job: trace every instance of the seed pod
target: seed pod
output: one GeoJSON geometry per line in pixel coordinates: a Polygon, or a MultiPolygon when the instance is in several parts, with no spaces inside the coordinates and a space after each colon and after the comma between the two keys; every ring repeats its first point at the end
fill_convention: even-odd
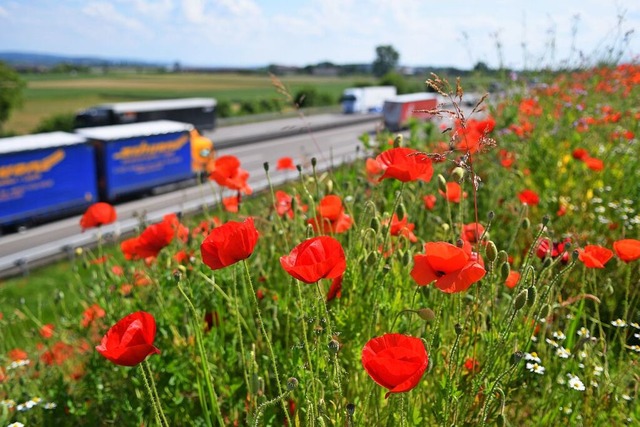
{"type": "Polygon", "coordinates": [[[488,221],[491,222],[495,217],[495,212],[493,211],[489,211],[487,215],[488,221]]]}
{"type": "Polygon", "coordinates": [[[500,269],[501,275],[501,277],[502,281],[506,281],[511,271],[509,263],[506,262],[501,265],[501,271],[500,269]]]}
{"type": "Polygon", "coordinates": [[[422,308],[418,310],[417,311],[417,315],[418,313],[419,317],[426,321],[431,321],[435,319],[435,313],[429,308],[422,308]]]}
{"type": "Polygon", "coordinates": [[[545,319],[548,317],[551,310],[551,308],[549,304],[545,304],[541,309],[539,317],[539,319],[545,319]]]}
{"type": "Polygon", "coordinates": [[[499,427],[504,427],[506,423],[504,415],[505,414],[499,413],[496,419],[496,426],[499,427]]]}
{"type": "Polygon", "coordinates": [[[355,404],[351,403],[350,403],[348,404],[347,404],[346,408],[348,416],[353,416],[355,412],[356,407],[355,404]]]}
{"type": "Polygon", "coordinates": [[[316,157],[312,157],[311,160],[311,164],[313,168],[315,168],[317,164],[317,160],[316,157]]]}
{"type": "Polygon", "coordinates": [[[330,351],[335,354],[338,353],[338,352],[340,348],[340,343],[335,339],[331,339],[329,342],[328,346],[330,351]]]}
{"type": "Polygon", "coordinates": [[[533,306],[537,297],[537,288],[534,286],[530,286],[527,290],[527,302],[529,306],[533,306]]]}
{"type": "Polygon", "coordinates": [[[497,262],[500,264],[504,263],[508,261],[508,255],[506,251],[502,250],[501,249],[498,253],[497,262]]]}
{"type": "Polygon", "coordinates": [[[572,260],[575,261],[577,260],[579,256],[579,252],[578,250],[574,250],[572,253],[572,260]]]}
{"type": "Polygon", "coordinates": [[[289,391],[293,390],[297,387],[299,383],[297,379],[294,377],[292,377],[287,380],[287,388],[289,391]]]}
{"type": "Polygon", "coordinates": [[[447,191],[447,183],[445,178],[442,174],[438,174],[437,178],[439,190],[446,194],[447,191]]]}
{"type": "Polygon", "coordinates": [[[454,326],[454,329],[457,335],[461,335],[463,331],[463,327],[458,323],[457,322],[454,326]]]}
{"type": "Polygon", "coordinates": [[[493,263],[496,259],[498,255],[498,251],[496,246],[494,242],[493,241],[489,241],[485,248],[485,254],[488,261],[493,263]]]}
{"type": "Polygon", "coordinates": [[[409,251],[405,251],[402,255],[401,261],[404,266],[408,266],[410,263],[412,259],[411,252],[409,251]]]}
{"type": "Polygon", "coordinates": [[[268,162],[264,162],[263,165],[263,167],[266,173],[267,172],[269,171],[269,164],[268,162]]]}
{"type": "Polygon", "coordinates": [[[514,309],[517,311],[523,308],[527,302],[528,293],[527,290],[523,290],[516,296],[514,304],[514,309]]]}
{"type": "Polygon", "coordinates": [[[366,263],[370,266],[372,266],[376,264],[377,262],[377,252],[370,252],[368,256],[366,258],[366,263]]]}
{"type": "Polygon", "coordinates": [[[526,217],[522,220],[521,224],[521,228],[524,230],[528,230],[529,229],[531,224],[529,218],[526,218],[526,217]]]}
{"type": "Polygon", "coordinates": [[[549,223],[550,219],[549,215],[544,215],[542,221],[542,225],[545,226],[549,223]]]}
{"type": "Polygon", "coordinates": [[[460,167],[455,167],[457,168],[454,168],[451,174],[452,178],[457,182],[461,182],[463,180],[465,171],[464,170],[464,169],[460,167]]]}
{"type": "Polygon", "coordinates": [[[402,220],[405,218],[406,214],[406,208],[404,204],[403,203],[399,203],[396,212],[398,219],[398,220],[402,220]]]}

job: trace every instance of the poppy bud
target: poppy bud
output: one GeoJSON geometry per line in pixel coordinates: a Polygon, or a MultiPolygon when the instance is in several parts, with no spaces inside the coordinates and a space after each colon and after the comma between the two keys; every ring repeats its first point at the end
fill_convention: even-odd
{"type": "Polygon", "coordinates": [[[488,261],[493,263],[496,259],[498,255],[498,251],[496,246],[494,242],[493,241],[489,241],[485,248],[485,254],[487,258],[488,261]]]}
{"type": "Polygon", "coordinates": [[[497,427],[501,427],[505,426],[505,418],[503,414],[501,413],[497,415],[496,421],[496,425],[497,427]]]}
{"type": "Polygon", "coordinates": [[[406,208],[404,204],[403,203],[399,203],[399,204],[396,211],[398,220],[402,220],[405,218],[406,214],[406,208]]]}
{"type": "Polygon", "coordinates": [[[527,289],[527,301],[529,306],[533,306],[537,297],[537,290],[535,286],[532,286],[527,289]]]}
{"type": "Polygon", "coordinates": [[[405,251],[402,255],[402,263],[404,266],[408,266],[410,263],[412,259],[412,255],[411,255],[410,251],[405,251]]]}
{"type": "Polygon", "coordinates": [[[426,321],[431,321],[435,319],[435,314],[432,309],[426,308],[422,308],[418,310],[417,311],[417,315],[418,313],[419,317],[426,321]]]}
{"type": "Polygon", "coordinates": [[[396,148],[401,147],[403,143],[403,135],[398,133],[394,139],[393,147],[396,148]]]}
{"type": "Polygon", "coordinates": [[[501,277],[502,281],[506,281],[511,271],[510,266],[508,262],[506,262],[501,265],[501,277]]]}
{"type": "Polygon", "coordinates": [[[578,250],[574,250],[572,253],[572,260],[575,261],[577,260],[579,256],[579,252],[578,250]]]}
{"type": "Polygon", "coordinates": [[[442,191],[445,195],[447,192],[447,183],[445,178],[442,174],[438,174],[437,178],[438,182],[438,187],[440,191],[442,191]]]}
{"type": "Polygon", "coordinates": [[[550,219],[549,215],[544,215],[542,219],[542,225],[545,226],[549,223],[550,219]]]}
{"type": "Polygon", "coordinates": [[[326,188],[325,193],[328,194],[332,194],[333,192],[333,181],[329,180],[328,180],[326,184],[326,188]]]}
{"type": "Polygon", "coordinates": [[[454,326],[454,328],[456,335],[461,335],[463,331],[463,330],[462,326],[458,323],[457,322],[454,326]]]}
{"type": "Polygon", "coordinates": [[[353,416],[355,411],[355,404],[351,403],[347,404],[346,408],[348,416],[353,416]]]}
{"type": "Polygon", "coordinates": [[[287,380],[287,388],[290,392],[291,391],[298,387],[299,382],[298,381],[295,377],[292,377],[287,380]]]}
{"type": "Polygon", "coordinates": [[[302,171],[302,165],[298,164],[296,166],[297,171],[300,172],[302,171]]]}
{"type": "Polygon", "coordinates": [[[269,171],[269,164],[268,162],[264,162],[263,165],[263,167],[266,173],[267,172],[269,171]]]}
{"type": "Polygon", "coordinates": [[[311,164],[313,168],[315,168],[317,164],[317,160],[316,157],[312,157],[311,160],[311,164]]]}
{"type": "Polygon", "coordinates": [[[498,251],[497,262],[500,264],[504,263],[508,261],[508,255],[506,251],[502,250],[498,251]]]}
{"type": "Polygon", "coordinates": [[[338,353],[338,352],[340,348],[340,344],[337,340],[333,339],[332,338],[329,342],[328,346],[330,351],[335,354],[338,353]]]}
{"type": "Polygon", "coordinates": [[[461,182],[464,177],[464,173],[465,173],[464,169],[460,167],[455,167],[457,168],[454,168],[451,175],[453,179],[457,182],[461,182]]]}
{"type": "Polygon", "coordinates": [[[495,212],[493,211],[489,211],[487,215],[488,221],[490,222],[494,219],[495,215],[495,212]]]}
{"type": "Polygon", "coordinates": [[[515,351],[511,356],[511,363],[514,365],[518,364],[523,358],[524,357],[524,353],[521,351],[515,351]]]}
{"type": "Polygon", "coordinates": [[[541,309],[539,317],[539,319],[546,319],[549,315],[550,311],[550,307],[549,304],[545,304],[541,309]]]}
{"type": "Polygon", "coordinates": [[[529,218],[524,218],[521,223],[521,228],[524,230],[528,230],[530,227],[530,222],[529,218]]]}
{"type": "Polygon", "coordinates": [[[523,308],[527,302],[527,298],[528,294],[527,290],[523,290],[516,296],[514,304],[514,309],[517,311],[523,308]]]}
{"type": "Polygon", "coordinates": [[[372,266],[376,264],[377,262],[377,252],[370,252],[366,259],[366,263],[370,266],[372,266]]]}
{"type": "Polygon", "coordinates": [[[376,233],[380,231],[381,225],[380,219],[376,216],[375,216],[371,219],[370,224],[370,226],[376,233]]]}

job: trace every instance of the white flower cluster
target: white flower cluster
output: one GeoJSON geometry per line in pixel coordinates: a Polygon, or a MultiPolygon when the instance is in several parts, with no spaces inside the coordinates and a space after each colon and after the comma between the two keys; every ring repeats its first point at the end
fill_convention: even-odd
{"type": "Polygon", "coordinates": [[[7,366],[7,370],[11,370],[16,369],[20,367],[29,365],[30,364],[30,360],[28,359],[22,359],[20,360],[13,361],[7,366]]]}
{"type": "Polygon", "coordinates": [[[569,373],[567,375],[569,378],[568,384],[570,388],[571,388],[578,391],[584,391],[585,389],[584,383],[576,376],[569,373]]]}
{"type": "Polygon", "coordinates": [[[543,375],[545,371],[545,367],[541,365],[541,360],[534,351],[533,353],[525,353],[524,357],[527,362],[526,367],[530,372],[538,374],[543,375]]]}

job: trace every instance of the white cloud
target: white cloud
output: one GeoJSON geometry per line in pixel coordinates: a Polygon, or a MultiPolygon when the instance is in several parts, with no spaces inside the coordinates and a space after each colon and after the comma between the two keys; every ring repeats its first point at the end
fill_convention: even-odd
{"type": "Polygon", "coordinates": [[[87,4],[83,9],[82,12],[90,17],[100,19],[125,29],[136,31],[144,30],[144,26],[140,21],[120,13],[116,10],[112,3],[100,2],[95,2],[87,4]]]}
{"type": "Polygon", "coordinates": [[[0,17],[8,17],[9,15],[9,14],[6,9],[1,6],[0,7],[0,17]]]}

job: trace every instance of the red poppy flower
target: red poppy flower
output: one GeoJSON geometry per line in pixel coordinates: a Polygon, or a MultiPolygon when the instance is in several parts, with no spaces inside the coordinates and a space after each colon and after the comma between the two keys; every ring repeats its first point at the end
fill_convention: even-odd
{"type": "Polygon", "coordinates": [[[435,206],[437,200],[435,195],[431,194],[427,195],[426,194],[423,198],[424,204],[426,209],[431,210],[433,210],[435,206]]]}
{"type": "Polygon", "coordinates": [[[586,149],[582,148],[575,148],[572,153],[572,157],[577,160],[584,160],[589,157],[589,153],[586,149]]]}
{"type": "Polygon", "coordinates": [[[166,221],[150,225],[143,231],[136,241],[129,239],[121,243],[121,248],[127,259],[138,259],[157,256],[161,249],[170,244],[174,237],[175,232],[170,222],[166,221]]]}
{"type": "MultiPolygon", "coordinates": [[[[293,218],[295,213],[292,205],[293,201],[293,197],[289,195],[283,191],[279,190],[275,192],[276,204],[276,211],[279,216],[288,216],[289,218],[293,218]]],[[[307,205],[302,205],[299,195],[296,195],[295,200],[296,205],[302,212],[306,212],[308,209],[307,205]]]]}
{"type": "Polygon", "coordinates": [[[570,243],[570,239],[566,239],[561,242],[552,242],[550,239],[546,238],[541,240],[536,250],[536,254],[540,259],[544,260],[547,256],[547,255],[554,259],[558,257],[558,256],[562,256],[562,262],[567,263],[568,261],[569,253],[565,251],[565,244],[570,243]]]}
{"type": "Polygon", "coordinates": [[[343,276],[341,275],[335,278],[334,278],[327,294],[326,300],[327,302],[332,300],[336,298],[341,298],[342,284],[343,280],[343,276]]]}
{"type": "Polygon", "coordinates": [[[328,195],[321,200],[317,208],[318,215],[314,218],[309,219],[307,223],[311,225],[316,233],[331,234],[338,234],[347,231],[351,226],[353,222],[350,216],[345,213],[340,197],[333,195],[328,195]]]}
{"type": "Polygon", "coordinates": [[[201,245],[201,253],[203,262],[213,270],[215,270],[223,268],[248,258],[253,252],[258,239],[258,232],[255,227],[253,218],[249,217],[242,222],[230,221],[220,226],[213,229],[201,245]]]}
{"type": "Polygon", "coordinates": [[[97,319],[105,317],[106,313],[98,304],[94,304],[87,308],[83,313],[82,326],[86,328],[97,319]]]}
{"type": "Polygon", "coordinates": [[[277,160],[276,170],[296,170],[296,167],[291,157],[283,157],[277,160]]]}
{"type": "Polygon", "coordinates": [[[446,242],[430,242],[425,244],[425,254],[414,254],[414,264],[411,275],[418,285],[424,286],[436,281],[435,286],[444,292],[449,293],[461,292],[467,289],[474,283],[483,278],[486,272],[476,254],[472,255],[470,249],[466,250],[446,242]]]}
{"type": "Polygon", "coordinates": [[[452,203],[460,203],[461,198],[467,198],[467,194],[465,191],[463,194],[461,186],[455,182],[446,182],[446,192],[439,190],[440,195],[452,203]]]}
{"type": "Polygon", "coordinates": [[[413,232],[415,224],[407,222],[409,221],[406,215],[402,220],[398,220],[397,214],[394,213],[392,217],[389,231],[392,236],[403,236],[408,238],[412,242],[417,242],[417,238],[413,232]]]}
{"type": "Polygon", "coordinates": [[[428,365],[428,355],[421,339],[396,333],[392,333],[371,339],[364,346],[361,359],[364,368],[367,373],[376,383],[390,390],[385,395],[385,399],[392,393],[406,392],[417,386],[423,375],[428,365]]]}
{"type": "Polygon", "coordinates": [[[617,256],[623,261],[627,263],[636,260],[640,259],[640,240],[632,239],[623,239],[617,241],[613,243],[613,248],[617,256]]]}
{"type": "Polygon", "coordinates": [[[371,182],[375,182],[378,180],[378,176],[384,171],[378,161],[372,158],[367,158],[365,163],[365,167],[367,176],[367,179],[371,182]]]}
{"type": "Polygon", "coordinates": [[[240,167],[240,162],[236,156],[229,155],[219,157],[208,166],[209,174],[210,172],[209,178],[214,181],[219,185],[234,190],[242,191],[246,194],[251,194],[252,190],[247,183],[249,173],[240,167]]]}
{"type": "Polygon", "coordinates": [[[431,180],[433,173],[432,161],[428,156],[413,149],[402,147],[398,147],[386,151],[377,156],[376,160],[384,172],[380,180],[387,178],[393,178],[403,182],[419,180],[427,182],[431,180]]]}
{"type": "Polygon", "coordinates": [[[520,273],[516,271],[510,271],[510,272],[505,282],[506,286],[511,289],[515,287],[520,279],[520,273]]]}
{"type": "Polygon", "coordinates": [[[613,252],[606,248],[596,245],[586,245],[583,249],[579,249],[578,259],[584,263],[586,267],[591,268],[598,268],[602,269],[605,265],[613,256],[613,252]]]}
{"type": "Polygon", "coordinates": [[[237,196],[232,196],[224,198],[223,199],[222,201],[226,211],[233,213],[237,213],[239,210],[239,195],[237,196]]]}
{"type": "Polygon", "coordinates": [[[471,223],[463,225],[461,237],[462,239],[471,243],[477,243],[480,237],[484,234],[485,230],[484,226],[479,223],[471,223]]]}
{"type": "Polygon", "coordinates": [[[470,373],[475,373],[480,371],[480,363],[475,359],[470,357],[465,360],[464,365],[463,365],[466,371],[470,373]]]}
{"type": "Polygon", "coordinates": [[[163,216],[163,222],[168,222],[172,227],[174,229],[175,235],[178,239],[185,243],[189,240],[189,229],[181,223],[179,218],[175,213],[171,213],[163,216]]]}
{"type": "Polygon", "coordinates": [[[521,191],[518,195],[519,200],[524,204],[526,204],[532,206],[538,205],[538,204],[540,200],[538,194],[532,190],[528,189],[524,189],[526,190],[521,191]]]}
{"type": "Polygon", "coordinates": [[[135,366],[142,362],[147,356],[154,354],[160,354],[160,350],[153,345],[156,332],[156,325],[154,317],[150,314],[144,311],[140,311],[128,315],[120,320],[113,326],[108,331],[101,341],[100,345],[95,347],[97,351],[110,361],[117,365],[124,366],[135,366]]]}
{"type": "Polygon", "coordinates": [[[109,224],[115,222],[117,217],[116,212],[113,206],[104,202],[99,202],[90,206],[83,215],[80,220],[80,225],[83,231],[89,228],[91,228],[109,224]]]}
{"type": "Polygon", "coordinates": [[[346,263],[344,251],[339,241],[329,236],[321,236],[312,238],[306,240],[297,246],[287,255],[281,257],[280,262],[285,271],[295,278],[306,283],[313,283],[325,278],[333,279],[343,274],[346,268],[346,263]]]}
{"type": "Polygon", "coordinates": [[[28,354],[23,350],[19,348],[11,349],[8,353],[8,357],[13,361],[24,360],[28,359],[28,354]]]}
{"type": "Polygon", "coordinates": [[[584,159],[585,163],[590,170],[596,171],[600,171],[604,169],[604,162],[601,160],[596,158],[588,157],[584,159]]]}
{"type": "Polygon", "coordinates": [[[47,339],[52,337],[55,328],[54,325],[49,323],[42,326],[39,331],[40,335],[44,338],[47,339]]]}

